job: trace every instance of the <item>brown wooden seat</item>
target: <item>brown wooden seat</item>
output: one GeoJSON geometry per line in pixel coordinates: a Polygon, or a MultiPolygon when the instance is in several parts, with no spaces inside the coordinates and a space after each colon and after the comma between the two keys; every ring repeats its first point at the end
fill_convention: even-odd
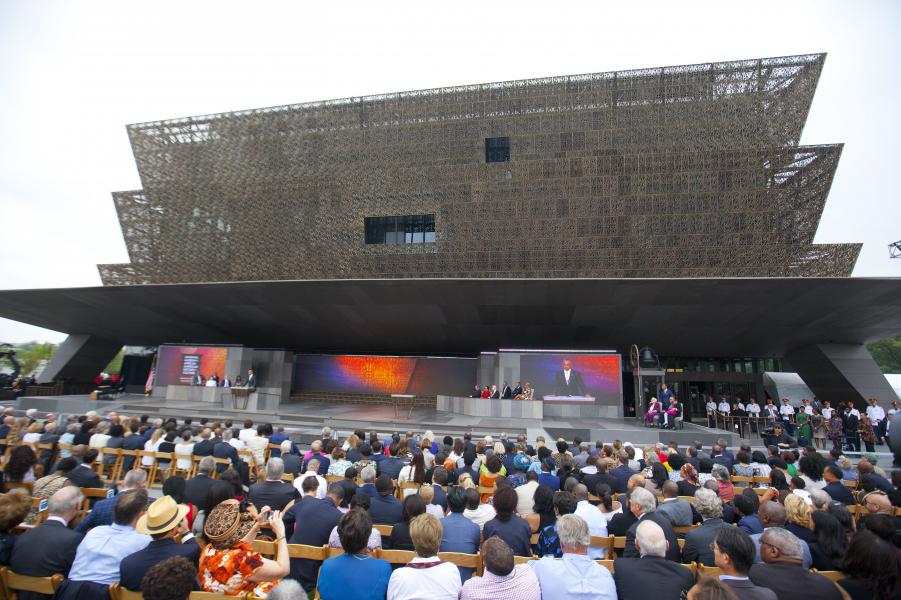
{"type": "Polygon", "coordinates": [[[288,553],[290,558],[305,559],[322,561],[328,559],[329,550],[328,546],[313,546],[298,544],[288,544],[288,553]]]}
{"type": "Polygon", "coordinates": [[[811,569],[811,571],[823,576],[835,582],[839,581],[848,577],[846,574],[840,571],[818,571],[815,569],[811,569]]]}
{"type": "Polygon", "coordinates": [[[604,567],[612,574],[614,573],[614,560],[610,560],[604,559],[603,560],[599,559],[600,560],[595,560],[596,563],[604,567]]]}
{"type": "Polygon", "coordinates": [[[9,482],[3,481],[3,492],[9,492],[15,489],[20,489],[25,491],[28,496],[32,496],[33,488],[33,482],[9,482]]]}
{"type": "Polygon", "coordinates": [[[377,558],[385,560],[392,564],[399,564],[403,565],[408,563],[416,557],[416,553],[413,551],[399,550],[391,550],[379,549],[376,553],[377,558]]]}
{"type": "Polygon", "coordinates": [[[720,576],[722,572],[719,567],[710,567],[706,566],[699,562],[697,565],[698,574],[698,578],[705,576],[709,576],[716,579],[720,576]]]}
{"type": "Polygon", "coordinates": [[[482,570],[482,558],[480,554],[473,554],[454,552],[439,552],[438,555],[441,560],[446,562],[450,562],[459,567],[470,568],[474,569],[477,575],[480,575],[482,570]]]}
{"type": "Polygon", "coordinates": [[[615,541],[615,537],[611,535],[606,536],[591,536],[591,541],[590,546],[593,548],[601,548],[606,550],[609,554],[614,548],[615,541]]]}
{"type": "Polygon", "coordinates": [[[514,556],[514,560],[515,564],[526,564],[530,561],[533,560],[537,560],[537,558],[533,556],[528,557],[518,556],[514,556]]]}
{"type": "Polygon", "coordinates": [[[2,567],[0,570],[0,581],[2,584],[4,595],[7,600],[13,600],[16,596],[13,592],[25,591],[48,595],[53,595],[64,579],[63,574],[57,574],[47,577],[34,577],[22,575],[15,573],[8,567],[2,567]]]}
{"type": "Polygon", "coordinates": [[[393,525],[378,524],[374,524],[372,527],[379,531],[383,539],[390,536],[393,530],[393,525]]]}
{"type": "Polygon", "coordinates": [[[687,526],[678,526],[674,527],[674,530],[678,536],[680,534],[682,535],[686,534],[692,530],[700,526],[700,524],[695,524],[687,526]]]}
{"type": "Polygon", "coordinates": [[[143,600],[143,594],[139,591],[132,591],[125,588],[118,583],[115,583],[109,586],[109,594],[110,600],[143,600]]]}

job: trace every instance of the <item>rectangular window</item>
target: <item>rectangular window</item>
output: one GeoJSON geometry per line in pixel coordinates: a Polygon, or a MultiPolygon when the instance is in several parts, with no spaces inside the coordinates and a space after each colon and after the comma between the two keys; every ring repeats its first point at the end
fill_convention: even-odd
{"type": "Polygon", "coordinates": [[[435,215],[409,215],[407,216],[369,217],[364,218],[365,244],[371,244],[435,243],[435,215]]]}
{"type": "Polygon", "coordinates": [[[510,137],[498,137],[494,138],[485,138],[485,151],[486,163],[503,162],[508,162],[510,159],[510,137]]]}

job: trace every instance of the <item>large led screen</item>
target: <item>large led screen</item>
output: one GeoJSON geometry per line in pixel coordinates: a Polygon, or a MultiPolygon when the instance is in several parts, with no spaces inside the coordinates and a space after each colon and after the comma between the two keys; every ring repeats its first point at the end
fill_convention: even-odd
{"type": "Polygon", "coordinates": [[[163,346],[159,348],[158,360],[156,372],[156,386],[179,385],[192,385],[195,373],[199,372],[205,381],[215,374],[221,382],[225,374],[226,362],[228,354],[228,347],[188,346],[163,346]]]}
{"type": "Polygon", "coordinates": [[[532,385],[535,399],[540,398],[547,402],[574,403],[598,403],[606,405],[615,405],[621,403],[621,368],[619,355],[553,354],[534,353],[520,355],[520,374],[523,385],[527,382],[532,385]]]}
{"type": "Polygon", "coordinates": [[[472,387],[476,379],[477,359],[426,357],[354,356],[302,355],[295,355],[294,380],[294,390],[301,391],[435,395],[441,394],[456,395],[465,395],[472,387]]]}

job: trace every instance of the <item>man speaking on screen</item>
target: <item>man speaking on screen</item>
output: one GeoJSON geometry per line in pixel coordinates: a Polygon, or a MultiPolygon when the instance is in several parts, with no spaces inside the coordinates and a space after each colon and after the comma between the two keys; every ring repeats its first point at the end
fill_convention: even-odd
{"type": "Polygon", "coordinates": [[[555,392],[557,396],[579,396],[588,397],[584,383],[581,376],[581,373],[572,369],[572,365],[570,359],[564,359],[563,364],[563,370],[556,372],[555,381],[555,392]]]}

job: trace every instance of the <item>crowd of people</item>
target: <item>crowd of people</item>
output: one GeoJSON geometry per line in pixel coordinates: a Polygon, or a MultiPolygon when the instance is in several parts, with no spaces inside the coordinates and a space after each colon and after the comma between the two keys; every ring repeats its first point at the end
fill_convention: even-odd
{"type": "Polygon", "coordinates": [[[329,429],[303,449],[282,429],[266,424],[219,422],[88,414],[65,423],[31,412],[13,420],[3,439],[10,452],[3,468],[5,493],[0,496],[0,563],[20,574],[41,577],[59,573],[67,577],[55,594],[62,600],[108,597],[110,584],[143,593],[144,598],[185,599],[192,589],[281,600],[319,593],[321,598],[449,599],[453,598],[544,599],[565,598],[699,600],[891,599],[899,596],[901,521],[893,509],[901,505],[901,472],[885,473],[872,453],[853,461],[838,448],[823,454],[814,447],[728,448],[724,439],[709,447],[671,443],[640,447],[629,443],[516,437],[437,437],[431,432],[387,435],[354,430],[342,440],[329,429]],[[158,499],[142,459],[123,466],[121,480],[112,482],[110,495],[83,511],[85,489],[105,487],[102,448],[158,448],[171,444],[158,499]],[[37,520],[27,483],[34,497],[47,499],[46,520],[20,534],[16,527],[37,520]],[[292,555],[293,545],[342,549],[335,557],[292,555]],[[443,553],[480,554],[482,570],[448,561],[443,553]],[[28,435],[62,446],[43,457],[25,442],[28,435]],[[688,566],[711,569],[714,576],[697,577],[688,566]],[[392,551],[411,551],[400,564],[392,551]],[[820,574],[840,571],[838,582],[820,574]],[[253,542],[270,540],[267,552],[253,542]]]}

